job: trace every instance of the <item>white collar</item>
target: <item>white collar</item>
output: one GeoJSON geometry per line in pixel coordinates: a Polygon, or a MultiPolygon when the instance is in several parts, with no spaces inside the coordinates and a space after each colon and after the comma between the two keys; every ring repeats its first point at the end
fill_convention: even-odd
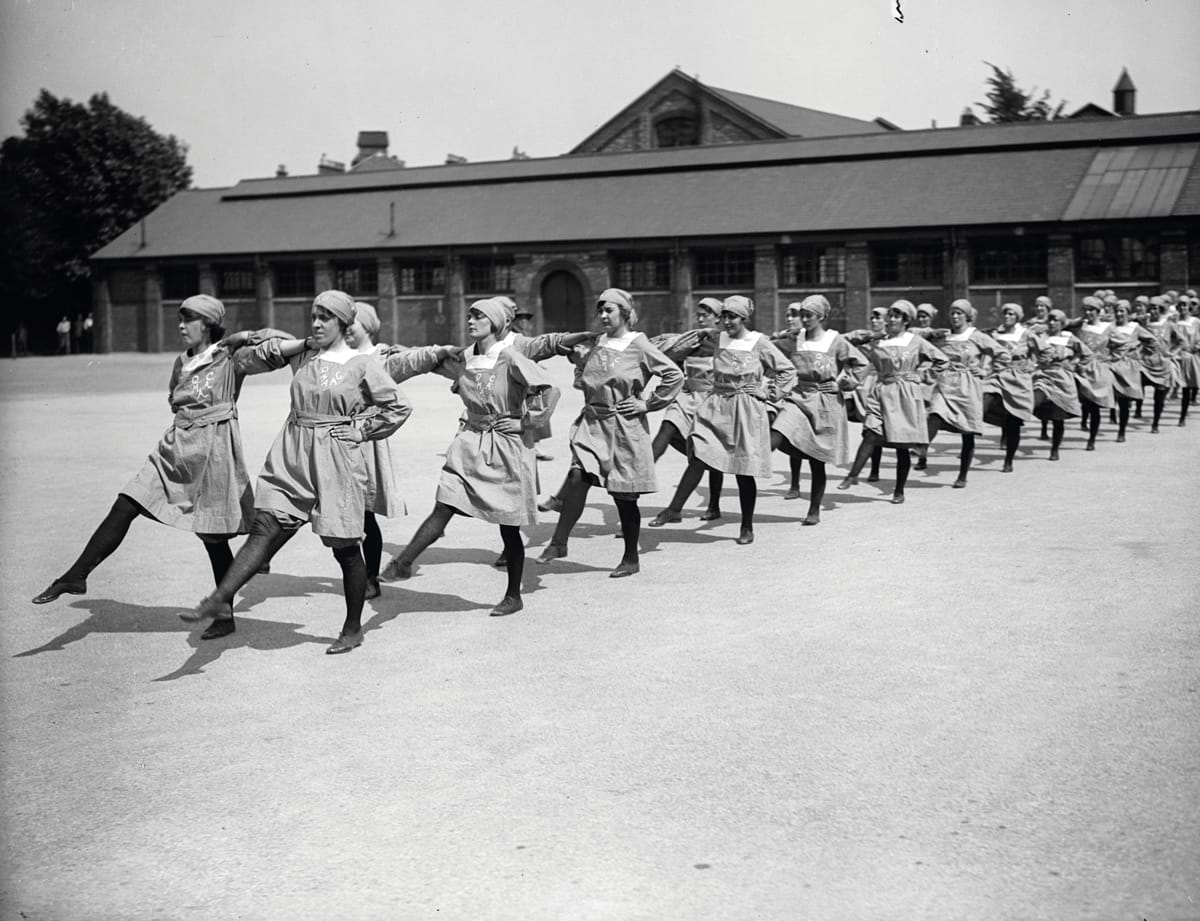
{"type": "Polygon", "coordinates": [[[181,370],[185,373],[189,373],[199,368],[211,363],[215,360],[215,352],[219,347],[219,343],[212,343],[206,349],[190,358],[190,360],[184,352],[184,363],[181,370]]]}
{"type": "Polygon", "coordinates": [[[600,337],[597,345],[619,351],[624,351],[640,333],[632,330],[627,330],[621,337],[613,337],[606,333],[600,337]]]}
{"type": "Polygon", "coordinates": [[[722,347],[735,351],[752,351],[758,341],[762,337],[762,333],[757,331],[747,331],[747,335],[742,338],[736,338],[731,337],[725,332],[722,333],[722,347]]]}
{"type": "Polygon", "coordinates": [[[836,339],[837,334],[834,330],[826,329],[819,338],[809,339],[802,329],[800,339],[800,346],[802,351],[814,351],[823,353],[827,353],[836,339]]]}
{"type": "Polygon", "coordinates": [[[351,348],[343,341],[339,346],[331,349],[325,349],[318,352],[316,357],[321,360],[327,361],[337,364],[344,365],[362,353],[351,348]]]}
{"type": "Polygon", "coordinates": [[[495,367],[500,353],[510,346],[506,338],[498,340],[483,353],[477,352],[477,346],[473,346],[469,351],[465,363],[465,369],[470,370],[489,370],[495,367]]]}
{"type": "Polygon", "coordinates": [[[969,325],[960,333],[950,333],[947,338],[950,341],[967,341],[976,330],[974,326],[969,325]]]}
{"type": "Polygon", "coordinates": [[[884,346],[907,346],[915,337],[914,333],[910,331],[906,331],[899,336],[883,340],[880,344],[884,346]]]}

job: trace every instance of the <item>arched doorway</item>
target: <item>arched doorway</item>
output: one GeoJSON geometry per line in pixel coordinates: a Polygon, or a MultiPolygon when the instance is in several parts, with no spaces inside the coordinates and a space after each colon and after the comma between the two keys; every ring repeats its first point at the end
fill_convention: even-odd
{"type": "Polygon", "coordinates": [[[588,328],[588,319],[585,305],[583,288],[579,280],[570,271],[558,270],[547,275],[541,286],[542,323],[544,332],[569,332],[578,331],[588,328]]]}

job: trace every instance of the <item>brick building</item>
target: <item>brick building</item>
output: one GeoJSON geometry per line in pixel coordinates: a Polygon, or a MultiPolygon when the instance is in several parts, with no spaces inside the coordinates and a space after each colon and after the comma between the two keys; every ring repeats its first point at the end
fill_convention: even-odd
{"type": "Polygon", "coordinates": [[[755,297],[760,328],[778,328],[786,303],[818,290],[831,299],[837,328],[863,326],[870,307],[902,296],[941,305],[970,296],[987,324],[1004,300],[1029,304],[1042,293],[1069,309],[1098,286],[1133,295],[1200,285],[1200,111],[900,132],[884,119],[860,120],[720,90],[674,70],[563,157],[410,168],[386,154],[386,138],[374,137],[369,168],[241,181],[234,188],[184,190],[93,257],[94,303],[103,351],[174,348],[175,313],[182,298],[201,290],[225,301],[231,327],[270,325],[302,331],[315,292],[336,286],[378,306],[384,341],[415,343],[464,341],[466,303],[478,297],[503,292],[532,307],[543,330],[586,328],[596,294],[612,284],[635,292],[644,329],[651,334],[685,325],[698,296],[743,293],[755,297]]]}

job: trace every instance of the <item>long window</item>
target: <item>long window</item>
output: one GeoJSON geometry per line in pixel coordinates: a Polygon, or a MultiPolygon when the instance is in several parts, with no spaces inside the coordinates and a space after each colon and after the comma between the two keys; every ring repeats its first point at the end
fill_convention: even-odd
{"type": "Polygon", "coordinates": [[[253,264],[241,264],[221,265],[216,268],[216,277],[218,296],[224,298],[232,298],[253,297],[256,292],[255,274],[253,264]]]}
{"type": "Polygon", "coordinates": [[[304,262],[296,261],[275,263],[271,265],[274,282],[274,295],[278,297],[312,297],[315,293],[315,274],[313,262],[304,262]]]}
{"type": "Polygon", "coordinates": [[[162,299],[170,301],[180,301],[199,292],[199,268],[194,265],[174,265],[161,267],[162,289],[162,299]]]}
{"type": "Polygon", "coordinates": [[[339,260],[332,263],[334,287],[355,297],[378,295],[378,264],[375,259],[368,260],[339,260]]]}
{"type": "Polygon", "coordinates": [[[669,255],[664,252],[653,253],[617,254],[613,255],[613,276],[618,287],[628,290],[668,290],[671,284],[669,255]]]}
{"type": "Polygon", "coordinates": [[[780,287],[831,286],[843,285],[845,281],[845,248],[840,246],[809,245],[788,247],[779,252],[779,283],[780,287]]]}
{"type": "Polygon", "coordinates": [[[984,239],[973,240],[970,245],[972,264],[971,280],[973,284],[1033,284],[1044,283],[1048,278],[1047,257],[1047,247],[1044,240],[1024,238],[984,239]]]}
{"type": "Polygon", "coordinates": [[[396,281],[397,293],[404,295],[431,294],[444,294],[446,290],[446,268],[443,260],[403,260],[396,263],[396,281]]]}
{"type": "Polygon", "coordinates": [[[944,260],[942,243],[892,243],[876,244],[872,246],[873,283],[882,286],[939,286],[943,284],[944,274],[944,260]]]}
{"type": "Polygon", "coordinates": [[[1076,277],[1079,282],[1114,281],[1157,281],[1159,277],[1159,255],[1157,239],[1153,237],[1138,237],[1115,235],[1080,237],[1076,242],[1076,277]]]}
{"type": "Polygon", "coordinates": [[[695,253],[695,286],[701,288],[741,288],[754,286],[754,251],[751,247],[742,249],[702,250],[695,253]]]}
{"type": "Polygon", "coordinates": [[[468,293],[504,293],[513,291],[513,261],[511,257],[470,257],[465,260],[466,270],[466,287],[468,293]]]}

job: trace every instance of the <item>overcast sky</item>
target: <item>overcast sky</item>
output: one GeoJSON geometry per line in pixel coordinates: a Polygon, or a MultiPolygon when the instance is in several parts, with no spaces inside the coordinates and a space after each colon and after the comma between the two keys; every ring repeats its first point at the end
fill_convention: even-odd
{"type": "Polygon", "coordinates": [[[751,0],[741,3],[683,0],[442,0],[338,0],[321,4],[273,0],[0,0],[0,128],[5,136],[20,133],[19,119],[41,88],[78,101],[104,90],[115,104],[187,143],[197,186],[210,187],[273,174],[280,163],[293,174],[313,173],[322,154],[348,162],[359,130],[386,130],[394,153],[412,166],[440,164],[450,152],[474,161],[507,159],[515,146],[534,157],[561,155],[676,66],[715,86],[861,118],[882,116],[908,129],[955,125],[964,106],[984,98],[987,60],[1012,69],[1020,86],[1048,88],[1071,109],[1092,101],[1106,107],[1123,65],[1137,85],[1139,114],[1200,108],[1200,2],[1196,0],[1006,0],[898,0],[904,21],[897,22],[896,0],[751,0]]]}

